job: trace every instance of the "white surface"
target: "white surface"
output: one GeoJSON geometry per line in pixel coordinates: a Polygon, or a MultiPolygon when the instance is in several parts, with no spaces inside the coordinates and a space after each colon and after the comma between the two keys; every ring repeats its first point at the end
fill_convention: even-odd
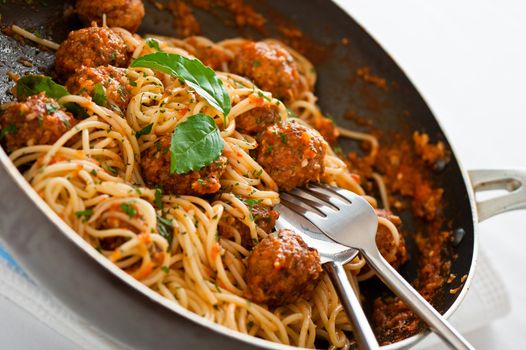
{"type": "MultiPolygon", "coordinates": [[[[523,153],[526,148],[526,100],[524,84],[526,80],[526,2],[506,0],[436,0],[360,1],[339,0],[368,31],[372,34],[403,68],[426,99],[447,132],[459,157],[467,169],[507,167],[511,168],[526,167],[526,158],[523,153]]],[[[486,251],[510,292],[512,312],[507,316],[479,330],[466,335],[478,350],[500,349],[519,349],[526,340],[526,283],[523,270],[526,260],[524,249],[526,245],[525,212],[520,211],[495,217],[480,225],[481,231],[480,244],[486,251]]]]}
{"type": "MultiPolygon", "coordinates": [[[[404,69],[427,100],[451,138],[459,157],[467,168],[508,167],[526,167],[526,159],[521,151],[526,149],[526,115],[526,101],[524,85],[526,81],[526,1],[450,0],[377,0],[339,0],[379,41],[404,69]]],[[[523,253],[526,243],[524,211],[499,216],[481,225],[481,243],[502,277],[511,295],[512,311],[508,316],[466,336],[479,349],[517,349],[526,339],[526,299],[523,267],[526,259],[523,253]]],[[[75,348],[63,338],[30,319],[25,312],[0,299],[0,339],[5,349],[70,349],[75,348]]]]}

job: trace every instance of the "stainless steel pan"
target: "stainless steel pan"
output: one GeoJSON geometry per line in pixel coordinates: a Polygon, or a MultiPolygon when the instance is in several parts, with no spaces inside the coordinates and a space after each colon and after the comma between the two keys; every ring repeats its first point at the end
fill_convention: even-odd
{"type": "MultiPolygon", "coordinates": [[[[95,251],[53,213],[23,179],[4,152],[0,150],[0,234],[3,242],[34,279],[47,288],[72,309],[91,323],[122,343],[137,349],[179,348],[252,349],[258,348],[283,349],[288,347],[236,333],[201,318],[159,296],[121,271],[95,251]]],[[[316,41],[329,47],[331,53],[316,63],[319,76],[317,88],[322,109],[336,117],[336,123],[345,127],[359,129],[363,127],[341,117],[351,106],[358,115],[368,117],[383,134],[382,142],[389,143],[391,135],[398,134],[410,140],[413,130],[425,131],[436,141],[441,139],[451,150],[451,145],[430,109],[403,72],[376,42],[345,12],[334,3],[324,0],[274,0],[266,2],[249,1],[269,19],[270,37],[276,32],[272,20],[277,13],[288,19],[316,41]],[[394,85],[387,91],[368,86],[356,77],[356,69],[365,66],[394,85]],[[340,45],[342,38],[349,38],[348,45],[340,45]]],[[[526,170],[489,170],[465,171],[452,151],[451,162],[440,172],[432,175],[434,183],[445,189],[443,214],[457,234],[455,245],[451,247],[457,258],[452,261],[451,273],[468,276],[460,292],[452,295],[447,284],[437,295],[433,304],[449,317],[462,301],[471,283],[477,256],[477,222],[505,211],[526,208],[526,170]],[[475,192],[496,188],[508,190],[508,194],[488,201],[476,202],[475,192]]],[[[8,1],[0,6],[4,25],[15,23],[23,27],[38,31],[59,41],[78,24],[63,15],[65,1],[48,0],[44,2],[8,1]]],[[[0,37],[0,101],[4,102],[13,98],[8,91],[12,86],[5,72],[46,71],[53,65],[53,54],[30,45],[25,46],[1,32],[0,37]],[[21,63],[21,56],[34,63],[31,68],[21,63]]],[[[216,40],[242,35],[258,35],[249,31],[243,32],[206,13],[197,12],[204,34],[216,40]]],[[[147,4],[147,15],[139,32],[174,35],[171,16],[147,4]]],[[[418,228],[425,228],[424,223],[403,212],[402,216],[407,232],[414,232],[418,228]]],[[[399,349],[411,346],[424,337],[423,333],[383,348],[399,349]]],[[[402,271],[410,279],[416,268],[417,260],[413,258],[402,271]]],[[[349,143],[343,149],[354,147],[349,143]]]]}

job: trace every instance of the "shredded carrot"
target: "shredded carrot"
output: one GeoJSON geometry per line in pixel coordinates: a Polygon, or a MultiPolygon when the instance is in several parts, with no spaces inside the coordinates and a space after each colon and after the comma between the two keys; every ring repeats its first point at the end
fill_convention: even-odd
{"type": "Polygon", "coordinates": [[[120,260],[122,256],[120,249],[116,249],[110,256],[109,259],[114,262],[120,260]]]}
{"type": "Polygon", "coordinates": [[[260,106],[264,104],[264,99],[261,97],[256,96],[252,94],[253,95],[249,95],[249,97],[248,97],[250,101],[258,106],[260,106]]]}
{"type": "Polygon", "coordinates": [[[151,237],[149,233],[142,233],[137,236],[140,241],[145,244],[147,244],[151,243],[151,237]]]}
{"type": "Polygon", "coordinates": [[[212,261],[215,261],[218,256],[219,252],[219,246],[217,243],[213,245],[211,251],[211,255],[212,261]]]}
{"type": "Polygon", "coordinates": [[[138,270],[137,270],[131,274],[134,278],[139,279],[139,280],[146,277],[147,276],[152,272],[153,268],[153,264],[151,262],[143,264],[138,270]]]}

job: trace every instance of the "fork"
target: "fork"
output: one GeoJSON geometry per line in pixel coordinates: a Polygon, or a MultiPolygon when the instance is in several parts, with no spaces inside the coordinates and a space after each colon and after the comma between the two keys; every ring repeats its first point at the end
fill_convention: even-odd
{"type": "MultiPolygon", "coordinates": [[[[296,189],[289,192],[281,193],[281,200],[282,204],[297,214],[302,215],[323,233],[339,244],[357,249],[365,259],[368,265],[389,288],[416,314],[452,349],[474,349],[461,334],[457,331],[383,258],[377,247],[375,239],[378,222],[377,216],[370,204],[362,197],[344,189],[322,184],[318,184],[296,189]]],[[[367,319],[360,318],[358,322],[367,322],[367,319]]],[[[358,329],[365,327],[361,324],[358,329]]]]}
{"type": "Polygon", "coordinates": [[[358,250],[337,243],[328,237],[306,219],[281,204],[277,204],[274,209],[281,213],[276,225],[276,229],[289,229],[299,234],[308,246],[316,248],[319,254],[323,269],[327,272],[339,297],[343,308],[348,318],[352,325],[357,343],[362,350],[372,350],[379,349],[379,345],[362,308],[357,295],[351,285],[344,269],[344,265],[354,259],[359,254],[358,250]]]}

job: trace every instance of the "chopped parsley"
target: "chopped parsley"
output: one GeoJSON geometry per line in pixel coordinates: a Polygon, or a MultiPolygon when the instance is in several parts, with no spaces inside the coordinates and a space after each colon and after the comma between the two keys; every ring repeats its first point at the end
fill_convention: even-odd
{"type": "Polygon", "coordinates": [[[162,51],[159,45],[159,42],[156,40],[152,38],[148,38],[146,41],[146,42],[149,47],[161,52],[162,51]]]}
{"type": "Polygon", "coordinates": [[[85,209],[87,210],[77,211],[75,213],[76,217],[79,218],[84,222],[88,221],[91,216],[92,216],[93,212],[93,210],[91,209],[85,209]]]}
{"type": "Polygon", "coordinates": [[[116,169],[109,165],[106,165],[106,170],[111,173],[111,174],[115,176],[116,175],[118,174],[117,169],[116,169]]]}
{"type": "Polygon", "coordinates": [[[161,269],[163,272],[168,273],[169,271],[169,267],[167,266],[162,266],[161,269]]]}
{"type": "Polygon", "coordinates": [[[167,240],[168,244],[168,250],[169,250],[172,243],[173,237],[173,228],[172,221],[161,216],[161,215],[157,214],[157,228],[160,235],[167,240]]]}
{"type": "Polygon", "coordinates": [[[0,130],[0,139],[2,139],[6,137],[7,135],[12,134],[16,134],[17,132],[17,128],[15,124],[10,124],[0,130]]]}
{"type": "Polygon", "coordinates": [[[106,89],[105,88],[101,83],[97,83],[94,87],[92,92],[91,95],[93,102],[101,106],[105,106],[107,101],[106,93],[106,89]]]}
{"type": "Polygon", "coordinates": [[[52,114],[58,110],[59,108],[60,107],[51,103],[46,103],[45,105],[47,113],[52,114]]]}
{"type": "Polygon", "coordinates": [[[150,134],[152,130],[153,124],[154,123],[150,123],[137,132],[136,131],[135,136],[138,140],[141,136],[145,135],[150,134]]]}
{"type": "Polygon", "coordinates": [[[162,196],[163,192],[162,189],[158,188],[156,188],[155,191],[154,199],[154,203],[155,207],[161,210],[163,209],[162,196]]]}
{"type": "Polygon", "coordinates": [[[133,205],[131,204],[133,203],[121,203],[120,207],[124,213],[125,213],[131,218],[132,218],[137,215],[137,211],[133,205]]]}
{"type": "Polygon", "coordinates": [[[270,102],[271,101],[270,98],[265,95],[262,91],[258,91],[258,96],[261,98],[265,99],[265,100],[270,102]]]}

